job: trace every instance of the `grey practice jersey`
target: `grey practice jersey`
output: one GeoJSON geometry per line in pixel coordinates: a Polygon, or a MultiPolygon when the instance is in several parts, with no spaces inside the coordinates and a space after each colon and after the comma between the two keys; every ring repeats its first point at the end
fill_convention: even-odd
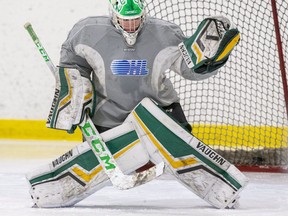
{"type": "Polygon", "coordinates": [[[161,20],[153,18],[148,18],[138,36],[136,44],[132,47],[128,47],[122,35],[113,25],[109,17],[89,17],[78,22],[70,32],[67,39],[64,43],[61,50],[60,66],[77,68],[81,72],[82,76],[91,77],[95,86],[97,97],[97,105],[95,113],[92,119],[96,125],[111,128],[121,124],[134,107],[145,97],[153,99],[161,105],[166,106],[179,101],[177,94],[170,81],[165,75],[165,70],[170,69],[187,79],[194,80],[199,80],[204,79],[216,73],[216,72],[204,75],[196,74],[187,67],[178,49],[178,45],[185,37],[180,29],[177,25],[161,20]]]}

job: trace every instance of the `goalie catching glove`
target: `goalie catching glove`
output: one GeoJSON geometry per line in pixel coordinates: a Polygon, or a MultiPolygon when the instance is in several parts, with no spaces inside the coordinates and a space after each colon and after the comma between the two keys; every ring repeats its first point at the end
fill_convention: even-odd
{"type": "Polygon", "coordinates": [[[224,65],[228,59],[229,56],[234,47],[236,46],[240,39],[240,34],[238,30],[232,22],[228,18],[221,16],[216,16],[212,17],[209,17],[203,20],[198,27],[195,33],[189,38],[188,38],[179,44],[179,48],[184,59],[188,67],[192,69],[196,73],[205,74],[216,70],[224,65]]]}
{"type": "Polygon", "coordinates": [[[95,109],[95,105],[96,95],[94,91],[94,87],[91,81],[87,78],[83,77],[77,69],[59,67],[56,73],[56,82],[55,93],[54,97],[46,125],[48,128],[52,128],[57,129],[66,130],[70,133],[73,133],[77,126],[82,122],[86,112],[88,112],[91,117],[93,114],[95,109]]]}

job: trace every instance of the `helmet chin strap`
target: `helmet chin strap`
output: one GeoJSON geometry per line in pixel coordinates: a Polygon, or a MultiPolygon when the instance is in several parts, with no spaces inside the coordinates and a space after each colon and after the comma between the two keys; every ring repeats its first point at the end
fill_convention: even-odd
{"type": "Polygon", "coordinates": [[[121,27],[117,21],[115,22],[113,18],[113,22],[115,26],[122,34],[128,46],[133,46],[136,42],[138,34],[142,28],[143,27],[144,19],[142,22],[139,27],[136,31],[131,33],[126,31],[121,27]]]}
{"type": "Polygon", "coordinates": [[[124,31],[122,33],[125,40],[128,46],[133,46],[136,42],[138,34],[138,31],[133,33],[128,33],[124,31]]]}

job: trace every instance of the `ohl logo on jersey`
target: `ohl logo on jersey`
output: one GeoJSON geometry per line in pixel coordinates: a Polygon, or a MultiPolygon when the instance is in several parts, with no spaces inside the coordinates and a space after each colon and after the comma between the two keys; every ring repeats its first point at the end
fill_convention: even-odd
{"type": "Polygon", "coordinates": [[[113,60],[111,64],[111,70],[114,75],[123,76],[143,76],[148,75],[149,71],[147,68],[147,60],[113,60]]]}

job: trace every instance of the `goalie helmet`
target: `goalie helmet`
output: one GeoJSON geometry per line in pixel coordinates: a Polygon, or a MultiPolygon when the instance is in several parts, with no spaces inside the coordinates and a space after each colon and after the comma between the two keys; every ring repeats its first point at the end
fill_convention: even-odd
{"type": "Polygon", "coordinates": [[[143,26],[145,20],[146,12],[145,14],[144,0],[109,0],[110,4],[110,12],[112,19],[113,23],[118,30],[120,30],[123,35],[124,38],[129,46],[133,46],[135,43],[139,32],[143,26]]]}

